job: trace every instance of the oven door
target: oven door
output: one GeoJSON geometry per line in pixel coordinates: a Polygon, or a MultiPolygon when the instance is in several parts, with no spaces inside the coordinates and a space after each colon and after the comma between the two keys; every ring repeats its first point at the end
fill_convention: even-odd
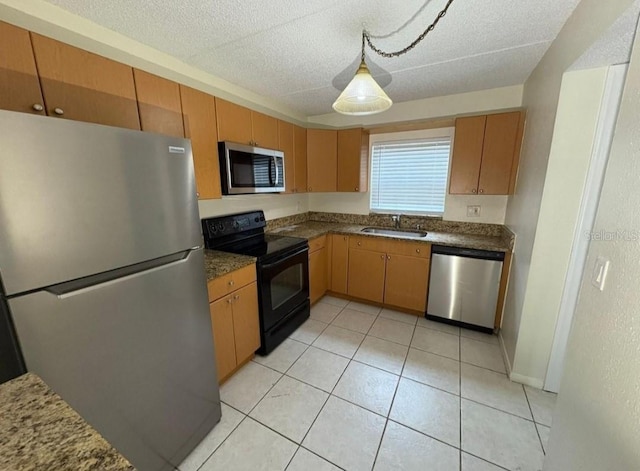
{"type": "Polygon", "coordinates": [[[223,171],[227,174],[222,176],[226,184],[223,188],[227,194],[265,193],[274,192],[280,192],[285,190],[284,157],[281,152],[267,149],[262,149],[231,143],[225,143],[225,159],[223,171]]]}
{"type": "Polygon", "coordinates": [[[263,331],[267,331],[285,317],[297,307],[306,302],[309,296],[308,255],[308,247],[304,248],[273,262],[259,265],[259,276],[262,317],[261,321],[263,331]]]}

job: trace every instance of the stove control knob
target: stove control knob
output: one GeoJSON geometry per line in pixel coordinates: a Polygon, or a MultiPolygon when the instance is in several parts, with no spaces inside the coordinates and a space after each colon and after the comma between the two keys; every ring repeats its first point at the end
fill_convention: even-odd
{"type": "Polygon", "coordinates": [[[260,218],[258,217],[256,217],[255,220],[256,223],[260,222],[260,218]]]}
{"type": "Polygon", "coordinates": [[[219,229],[217,230],[223,231],[224,229],[224,225],[221,223],[219,223],[217,227],[219,229]]]}

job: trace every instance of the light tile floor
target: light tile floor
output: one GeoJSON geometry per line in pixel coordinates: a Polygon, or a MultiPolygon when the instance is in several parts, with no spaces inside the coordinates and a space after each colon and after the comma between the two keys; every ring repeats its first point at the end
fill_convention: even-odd
{"type": "Polygon", "coordinates": [[[350,302],[327,296],[312,308],[311,318],[267,357],[256,357],[221,387],[222,421],[180,466],[180,471],[255,471],[409,470],[460,471],[541,470],[556,395],[513,383],[508,379],[497,337],[484,334],[365,304],[350,302]]]}

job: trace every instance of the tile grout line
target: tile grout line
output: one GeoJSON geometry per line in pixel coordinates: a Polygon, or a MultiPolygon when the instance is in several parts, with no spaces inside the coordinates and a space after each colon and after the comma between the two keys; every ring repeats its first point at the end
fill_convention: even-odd
{"type": "Polygon", "coordinates": [[[543,445],[541,436],[538,428],[538,424],[535,421],[535,416],[534,416],[530,401],[529,400],[527,392],[523,384],[522,386],[523,390],[533,421],[535,430],[538,437],[541,448],[543,452],[543,455],[546,455],[546,451],[544,445],[543,445]]]}
{"type": "Polygon", "coordinates": [[[460,396],[459,403],[459,429],[460,427],[459,440],[460,447],[459,450],[459,469],[462,470],[462,452],[463,454],[462,427],[463,427],[462,422],[463,418],[462,417],[462,367],[461,340],[459,340],[463,337],[460,336],[458,342],[459,364],[458,362],[459,380],[459,392],[460,396]]]}

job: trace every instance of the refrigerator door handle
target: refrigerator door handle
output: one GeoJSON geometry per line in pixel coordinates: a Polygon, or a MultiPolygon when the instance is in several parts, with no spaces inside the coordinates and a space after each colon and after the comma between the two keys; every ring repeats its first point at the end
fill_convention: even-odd
{"type": "Polygon", "coordinates": [[[194,249],[191,249],[166,256],[99,274],[68,282],[62,283],[48,287],[43,290],[55,295],[60,299],[64,299],[93,290],[98,289],[110,284],[119,283],[134,278],[140,277],[150,272],[167,268],[167,267],[183,263],[187,260],[194,249]]]}

